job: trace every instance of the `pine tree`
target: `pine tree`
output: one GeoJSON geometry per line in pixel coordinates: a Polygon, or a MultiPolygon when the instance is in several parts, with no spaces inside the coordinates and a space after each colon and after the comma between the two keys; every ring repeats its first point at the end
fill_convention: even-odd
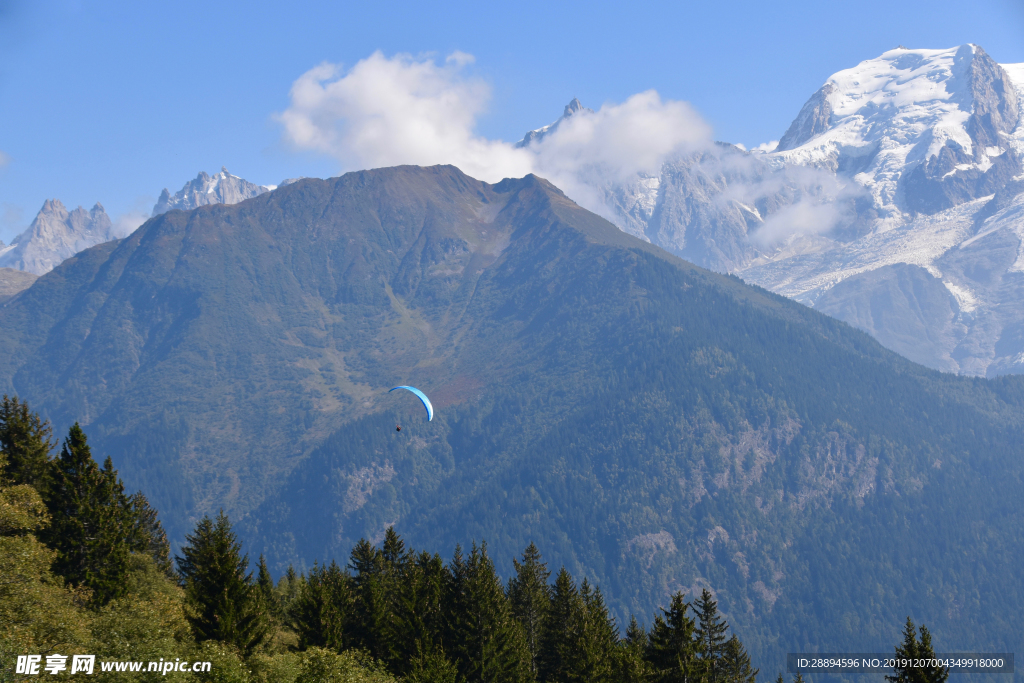
{"type": "Polygon", "coordinates": [[[267,609],[269,616],[275,619],[279,618],[279,613],[276,596],[274,590],[274,583],[266,563],[264,555],[261,553],[259,559],[256,583],[262,596],[263,601],[267,609]]]}
{"type": "Polygon", "coordinates": [[[134,520],[130,503],[108,457],[101,469],[93,459],[84,433],[77,423],[70,430],[59,457],[51,463],[51,481],[46,498],[52,524],[44,531],[43,540],[58,553],[53,570],[73,585],[86,587],[93,590],[93,603],[101,605],[124,594],[129,567],[134,520]]]}
{"type": "Polygon", "coordinates": [[[523,553],[522,562],[512,559],[517,575],[510,579],[507,592],[513,613],[523,628],[530,657],[532,672],[536,675],[538,671],[537,664],[540,649],[541,629],[548,612],[551,598],[548,580],[550,574],[536,547],[532,541],[523,553]]]}
{"type": "Polygon", "coordinates": [[[445,627],[444,600],[446,587],[451,579],[440,555],[423,552],[418,555],[410,566],[407,575],[408,586],[407,601],[402,611],[404,638],[413,645],[412,656],[412,668],[439,667],[438,671],[447,670],[447,666],[455,666],[445,656],[443,647],[445,627]]]}
{"type": "Polygon", "coordinates": [[[617,680],[623,683],[641,683],[649,679],[649,669],[645,657],[648,645],[648,636],[643,627],[639,625],[635,617],[632,616],[624,638],[619,644],[616,668],[617,680]]]}
{"type": "Polygon", "coordinates": [[[647,660],[652,670],[653,680],[663,683],[689,683],[698,678],[697,649],[694,637],[695,623],[686,613],[690,606],[685,600],[682,592],[677,592],[672,598],[669,610],[662,609],[662,615],[657,616],[649,635],[647,660]]]}
{"type": "Polygon", "coordinates": [[[416,653],[415,647],[416,634],[411,632],[413,617],[409,612],[413,603],[413,580],[411,576],[412,558],[404,543],[392,527],[388,527],[381,548],[377,549],[364,539],[353,549],[349,566],[353,571],[353,583],[356,600],[353,639],[354,645],[367,649],[372,656],[384,662],[398,673],[407,671],[416,653]]]}
{"type": "Polygon", "coordinates": [[[152,557],[158,569],[170,577],[174,577],[173,565],[170,559],[170,549],[166,534],[159,520],[157,511],[151,507],[146,497],[140,491],[129,497],[129,505],[131,512],[131,523],[128,544],[132,552],[144,553],[152,557]]]}
{"type": "Polygon", "coordinates": [[[703,589],[700,597],[693,608],[697,615],[698,622],[694,635],[696,641],[697,653],[700,667],[706,680],[710,683],[718,683],[721,679],[721,662],[724,652],[728,625],[720,616],[717,609],[717,604],[712,595],[707,589],[703,589]]]}
{"type": "Polygon", "coordinates": [[[6,457],[6,462],[0,473],[0,478],[7,480],[10,485],[31,484],[45,499],[50,479],[50,456],[53,445],[51,441],[52,432],[49,424],[30,411],[27,403],[19,401],[17,397],[10,397],[5,394],[0,402],[0,450],[6,457]]]}
{"type": "Polygon", "coordinates": [[[314,565],[304,583],[290,611],[292,628],[298,636],[300,650],[315,647],[329,648],[339,652],[352,646],[352,639],[349,633],[354,601],[351,576],[341,570],[333,560],[329,566],[314,565]]]}
{"type": "Polygon", "coordinates": [[[617,631],[614,621],[610,617],[600,589],[591,587],[585,578],[581,583],[580,590],[584,620],[582,632],[582,641],[579,645],[579,654],[575,673],[577,680],[599,683],[606,681],[610,682],[614,675],[615,655],[618,642],[617,631]]]}
{"type": "Polygon", "coordinates": [[[259,589],[248,571],[248,555],[241,555],[241,549],[227,517],[222,511],[215,521],[206,516],[198,523],[193,533],[186,536],[187,544],[176,559],[181,577],[184,583],[187,612],[186,617],[197,641],[216,640],[231,644],[247,655],[263,642],[269,633],[269,622],[259,589]]]}
{"type": "Polygon", "coordinates": [[[935,653],[932,646],[930,632],[924,625],[920,627],[920,642],[913,622],[908,615],[903,634],[903,642],[895,648],[895,657],[897,665],[892,676],[886,676],[886,680],[892,683],[945,683],[949,675],[948,669],[939,666],[913,667],[902,662],[906,660],[923,659],[935,659],[935,653]]]}
{"type": "Polygon", "coordinates": [[[458,547],[451,564],[445,598],[446,608],[446,638],[445,649],[465,680],[499,683],[513,683],[532,680],[528,652],[520,625],[514,618],[501,582],[486,551],[486,544],[478,547],[474,544],[468,559],[464,559],[458,547]]]}
{"type": "Polygon", "coordinates": [[[348,566],[352,573],[352,582],[355,601],[354,608],[354,616],[351,636],[354,647],[365,649],[379,659],[379,654],[384,648],[380,640],[380,633],[386,620],[385,611],[386,602],[383,592],[380,577],[383,571],[383,558],[380,551],[365,539],[361,539],[352,549],[348,566]]]}
{"type": "Polygon", "coordinates": [[[281,618],[285,623],[290,623],[292,616],[292,608],[299,595],[302,588],[305,584],[305,577],[300,575],[295,571],[293,566],[290,564],[285,574],[279,581],[275,589],[275,602],[279,607],[281,618]]]}
{"type": "Polygon", "coordinates": [[[737,636],[733,634],[729,640],[724,644],[720,664],[720,680],[730,683],[756,683],[756,677],[760,670],[751,667],[751,659],[737,636]]]}
{"type": "Polygon", "coordinates": [[[583,607],[579,592],[572,577],[563,566],[557,574],[551,593],[551,600],[546,619],[543,625],[538,663],[539,677],[540,681],[564,681],[569,679],[576,667],[576,646],[582,636],[582,621],[583,607]]]}

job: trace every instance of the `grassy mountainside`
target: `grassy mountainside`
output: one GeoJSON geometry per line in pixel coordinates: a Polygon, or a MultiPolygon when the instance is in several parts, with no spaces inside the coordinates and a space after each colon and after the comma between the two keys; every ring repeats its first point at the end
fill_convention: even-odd
{"type": "Polygon", "coordinates": [[[866,335],[792,302],[693,266],[615,229],[533,176],[487,186],[450,167],[400,167],[297,183],[235,206],[214,206],[159,216],[123,242],[91,249],[44,277],[0,310],[0,380],[61,426],[77,418],[91,431],[97,453],[110,453],[128,482],[144,488],[178,537],[195,515],[222,506],[243,522],[244,535],[275,564],[343,556],[359,536],[379,537],[391,523],[414,545],[447,553],[457,539],[483,538],[507,575],[511,557],[533,539],[550,561],[597,580],[620,615],[649,614],[673,589],[711,587],[758,663],[773,673],[787,650],[881,651],[890,648],[907,613],[933,627],[939,649],[1015,650],[1022,642],[1014,621],[1024,605],[1014,572],[1024,557],[1020,501],[1024,387],[1020,377],[988,381],[939,375],[886,351],[866,335]],[[438,416],[427,424],[414,398],[385,392],[400,382],[418,385],[433,398],[438,416]]]}

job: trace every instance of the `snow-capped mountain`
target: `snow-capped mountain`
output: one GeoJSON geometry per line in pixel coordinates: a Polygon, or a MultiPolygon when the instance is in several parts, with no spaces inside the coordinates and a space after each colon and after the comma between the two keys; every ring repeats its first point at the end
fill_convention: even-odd
{"type": "Polygon", "coordinates": [[[975,375],[1024,373],[1024,197],[1024,65],[999,65],[978,46],[966,45],[946,50],[895,49],[832,76],[810,98],[772,152],[751,152],[723,143],[665,164],[657,177],[642,176],[604,188],[604,201],[621,228],[706,267],[734,274],[863,328],[889,347],[914,360],[939,369],[975,375]]]}
{"type": "Polygon", "coordinates": [[[0,248],[0,266],[29,272],[38,275],[45,274],[71,256],[87,248],[116,238],[114,227],[102,206],[98,203],[89,211],[79,207],[69,212],[60,201],[55,199],[46,201],[29,228],[15,238],[10,246],[0,248]]]}
{"type": "Polygon", "coordinates": [[[775,155],[788,162],[822,167],[848,175],[867,189],[884,216],[901,219],[903,214],[931,214],[995,192],[1021,170],[1021,154],[1012,134],[1018,126],[1020,108],[1010,75],[978,46],[966,45],[951,50],[920,50],[896,49],[834,75],[806,104],[779,143],[775,155]]]}
{"type": "Polygon", "coordinates": [[[172,196],[165,187],[152,211],[154,216],[161,214],[173,209],[190,210],[200,206],[219,203],[226,204],[234,204],[270,191],[278,187],[256,185],[230,173],[223,166],[221,172],[211,176],[201,171],[194,180],[190,181],[179,191],[172,196]]]}

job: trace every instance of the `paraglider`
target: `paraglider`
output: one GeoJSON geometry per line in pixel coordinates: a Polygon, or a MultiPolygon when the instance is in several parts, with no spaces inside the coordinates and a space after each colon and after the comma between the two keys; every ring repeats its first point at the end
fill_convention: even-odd
{"type": "MultiPolygon", "coordinates": [[[[410,391],[419,398],[427,412],[427,420],[431,422],[433,415],[433,408],[427,396],[421,391],[415,387],[402,385],[404,386],[397,386],[389,390],[389,393],[399,389],[404,389],[410,391]]],[[[401,430],[400,426],[396,426],[396,432],[401,430]]]]}

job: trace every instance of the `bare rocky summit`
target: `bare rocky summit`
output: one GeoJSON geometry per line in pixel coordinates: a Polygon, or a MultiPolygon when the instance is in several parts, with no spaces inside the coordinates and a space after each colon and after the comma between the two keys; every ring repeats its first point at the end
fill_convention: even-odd
{"type": "Polygon", "coordinates": [[[30,226],[13,240],[11,245],[0,250],[0,267],[17,269],[42,276],[71,256],[92,246],[115,239],[114,226],[102,206],[98,203],[88,212],[81,206],[69,212],[59,200],[53,199],[45,202],[30,226]]]}
{"type": "Polygon", "coordinates": [[[229,173],[223,166],[221,172],[211,176],[201,171],[194,180],[190,181],[179,191],[172,196],[165,187],[152,211],[154,216],[173,210],[190,210],[201,206],[213,204],[236,204],[272,190],[277,186],[261,186],[229,173]]]}

